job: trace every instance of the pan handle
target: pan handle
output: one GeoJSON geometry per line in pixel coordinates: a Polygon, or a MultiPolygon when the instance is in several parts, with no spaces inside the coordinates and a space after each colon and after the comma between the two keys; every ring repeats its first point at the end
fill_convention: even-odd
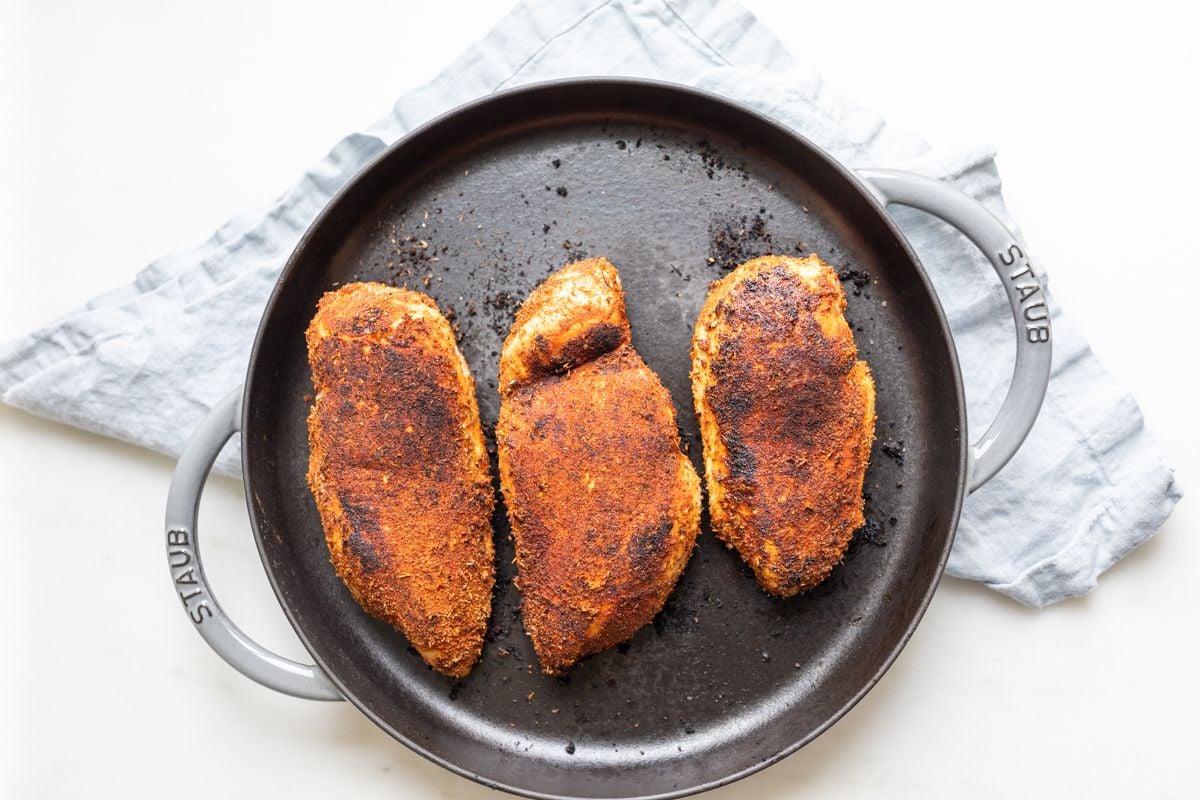
{"type": "Polygon", "coordinates": [[[925,211],[955,227],[977,246],[992,264],[1006,290],[1014,318],[1017,335],[1016,360],[1011,384],[998,415],[980,439],[971,446],[968,467],[968,491],[973,492],[1002,469],[1022,445],[1037,417],[1047,390],[1051,367],[1051,324],[1040,272],[1030,261],[1014,236],[999,219],[974,199],[947,184],[917,174],[887,169],[862,169],[859,173],[877,199],[884,205],[902,205],[925,211]]]}
{"type": "Polygon", "coordinates": [[[177,464],[170,487],[165,520],[165,544],[172,582],[186,613],[205,641],[226,661],[246,676],[267,687],[292,696],[317,700],[342,700],[343,696],[319,667],[294,662],[270,652],[246,636],[225,614],[208,584],[200,557],[197,524],[199,502],[207,477],[218,454],[230,437],[240,430],[242,390],[240,386],[215,405],[193,434],[177,464]]]}

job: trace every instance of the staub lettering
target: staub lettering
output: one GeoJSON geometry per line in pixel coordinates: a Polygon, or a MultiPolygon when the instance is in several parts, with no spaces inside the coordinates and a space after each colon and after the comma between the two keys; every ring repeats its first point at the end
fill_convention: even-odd
{"type": "Polygon", "coordinates": [[[194,566],[195,556],[190,535],[187,530],[172,529],[167,531],[168,558],[175,584],[182,603],[189,616],[195,624],[201,624],[205,618],[212,617],[213,613],[205,595],[205,591],[197,577],[194,566]]]}
{"type": "Polygon", "coordinates": [[[1050,341],[1050,328],[1045,323],[1049,315],[1044,293],[1036,280],[1030,263],[1020,247],[1014,243],[997,255],[1004,266],[1017,268],[1008,277],[1013,290],[1017,292],[1022,315],[1025,321],[1026,339],[1031,343],[1046,343],[1050,341]]]}

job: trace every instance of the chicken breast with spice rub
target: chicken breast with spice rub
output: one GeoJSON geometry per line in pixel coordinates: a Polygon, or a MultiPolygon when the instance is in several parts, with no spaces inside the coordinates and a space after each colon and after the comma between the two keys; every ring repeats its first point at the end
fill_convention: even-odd
{"type": "Polygon", "coordinates": [[[608,261],[598,257],[565,266],[537,287],[520,309],[502,350],[500,365],[501,409],[496,431],[501,484],[515,538],[523,621],[545,672],[563,673],[580,659],[628,639],[661,609],[693,551],[701,510],[698,476],[681,450],[671,395],[632,347],[619,274],[608,261]]]}
{"type": "Polygon", "coordinates": [[[322,520],[333,565],[359,604],[369,613],[398,627],[428,664],[448,676],[466,676],[480,655],[490,612],[495,567],[490,519],[494,497],[473,381],[450,326],[432,299],[420,293],[373,283],[355,283],[324,295],[306,333],[316,397],[308,419],[310,450],[308,481],[322,520]]]}
{"type": "Polygon", "coordinates": [[[862,488],[874,433],[875,388],[867,362],[857,359],[857,347],[843,313],[847,302],[836,272],[817,257],[765,256],[745,263],[713,285],[695,326],[692,351],[693,398],[702,436],[711,524],[715,533],[742,555],[766,592],[787,597],[817,586],[842,559],[853,534],[864,522],[862,488]]]}

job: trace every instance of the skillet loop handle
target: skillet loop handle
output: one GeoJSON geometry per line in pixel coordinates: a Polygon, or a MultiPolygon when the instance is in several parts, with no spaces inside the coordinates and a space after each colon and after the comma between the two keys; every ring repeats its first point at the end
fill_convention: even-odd
{"type": "Polygon", "coordinates": [[[884,205],[902,205],[925,211],[955,227],[979,248],[995,269],[1007,293],[1015,323],[1017,344],[1015,367],[1010,387],[998,415],[980,439],[971,446],[968,467],[968,491],[972,493],[1003,468],[1024,442],[1039,413],[1050,377],[1052,348],[1051,323],[1040,271],[1029,260],[1013,235],[1000,220],[974,199],[946,184],[920,175],[896,170],[865,169],[858,171],[876,198],[884,205]]]}
{"type": "Polygon", "coordinates": [[[246,676],[267,687],[292,696],[317,700],[342,700],[341,693],[318,667],[295,662],[272,653],[251,640],[225,614],[208,584],[200,557],[197,524],[199,502],[209,472],[222,447],[240,428],[242,390],[241,386],[219,402],[201,423],[186,446],[177,464],[170,487],[165,520],[165,544],[172,582],[186,613],[201,636],[222,658],[246,676]]]}

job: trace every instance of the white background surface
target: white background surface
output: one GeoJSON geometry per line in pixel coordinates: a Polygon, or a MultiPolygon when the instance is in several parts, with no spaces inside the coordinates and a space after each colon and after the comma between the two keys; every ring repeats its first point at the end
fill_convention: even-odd
{"type": "MultiPolygon", "coordinates": [[[[123,2],[92,4],[26,1],[0,8],[0,339],[15,336],[122,282],[159,254],[198,243],[234,212],[268,202],[346,132],[382,116],[402,91],[425,82],[496,22],[505,4],[350,0],[323,5],[123,2]]],[[[1196,427],[1196,191],[1200,183],[1196,26],[1161,3],[1141,2],[1118,13],[1059,9],[1047,2],[847,4],[746,1],[798,57],[819,66],[834,87],[937,144],[988,140],[996,145],[1011,208],[1049,272],[1057,299],[1083,328],[1110,370],[1132,387],[1188,489],[1200,482],[1196,427]]],[[[0,686],[0,796],[209,796],[497,797],[414,756],[346,704],[314,704],[275,695],[238,676],[207,649],[180,612],[164,567],[159,527],[172,465],[168,459],[0,407],[0,686]]],[[[1195,497],[1188,497],[1159,535],[1107,574],[1093,594],[1035,613],[973,584],[946,578],[915,638],[880,685],[838,725],[796,756],[710,797],[1197,797],[1195,720],[1200,709],[1200,548],[1195,497]]],[[[250,534],[239,483],[214,478],[204,499],[205,557],[223,604],[249,633],[292,658],[303,656],[266,582],[250,534]]]]}

